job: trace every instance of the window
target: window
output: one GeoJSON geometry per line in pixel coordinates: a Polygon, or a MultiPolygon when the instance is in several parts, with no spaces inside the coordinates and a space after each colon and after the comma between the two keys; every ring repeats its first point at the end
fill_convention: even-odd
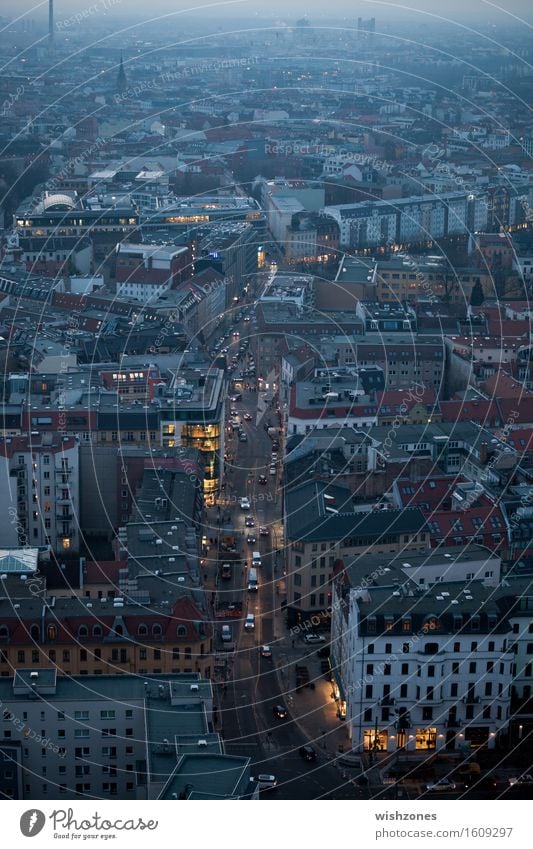
{"type": "Polygon", "coordinates": [[[77,738],[88,738],[89,736],[89,729],[85,729],[83,728],[81,729],[75,729],[74,733],[74,737],[77,738]]]}
{"type": "Polygon", "coordinates": [[[102,720],[115,719],[116,715],[115,710],[101,710],[100,713],[100,719],[102,720]]]}

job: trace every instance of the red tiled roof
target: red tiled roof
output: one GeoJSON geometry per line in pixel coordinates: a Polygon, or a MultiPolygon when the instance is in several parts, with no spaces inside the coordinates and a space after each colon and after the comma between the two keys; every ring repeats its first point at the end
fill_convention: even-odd
{"type": "Polygon", "coordinates": [[[526,396],[533,396],[533,392],[531,392],[519,381],[500,371],[487,379],[484,384],[484,391],[492,398],[522,399],[526,396]]]}
{"type": "Polygon", "coordinates": [[[429,477],[421,481],[413,481],[408,478],[401,478],[396,481],[396,485],[401,501],[401,507],[408,507],[417,506],[430,512],[444,508],[444,503],[450,501],[452,493],[458,483],[466,482],[466,478],[462,475],[455,476],[441,476],[429,477]]]}
{"type": "Polygon", "coordinates": [[[487,426],[498,426],[501,420],[501,412],[498,407],[496,400],[459,400],[453,401],[444,401],[440,403],[440,408],[443,422],[457,422],[474,421],[487,426]]]}

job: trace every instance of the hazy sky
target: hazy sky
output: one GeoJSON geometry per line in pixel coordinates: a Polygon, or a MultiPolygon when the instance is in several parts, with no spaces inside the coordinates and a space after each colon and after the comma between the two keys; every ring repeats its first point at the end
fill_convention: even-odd
{"type": "MultiPolygon", "coordinates": [[[[313,20],[323,19],[329,16],[340,17],[374,16],[378,19],[401,18],[418,13],[418,17],[433,20],[439,15],[450,18],[468,18],[470,22],[486,23],[490,20],[512,19],[512,15],[531,20],[533,5],[530,0],[506,0],[486,2],[482,0],[405,0],[388,0],[384,2],[366,2],[362,0],[328,0],[250,0],[228,3],[220,2],[206,3],[199,0],[54,0],[56,19],[65,18],[79,10],[94,8],[108,8],[115,16],[131,13],[149,18],[155,15],[175,12],[179,10],[188,10],[192,13],[209,15],[211,17],[234,16],[250,17],[257,14],[268,19],[277,16],[289,21],[306,14],[313,20]]],[[[28,0],[1,0],[0,13],[16,16],[27,13],[36,18],[45,16],[49,1],[32,2],[28,0]]]]}

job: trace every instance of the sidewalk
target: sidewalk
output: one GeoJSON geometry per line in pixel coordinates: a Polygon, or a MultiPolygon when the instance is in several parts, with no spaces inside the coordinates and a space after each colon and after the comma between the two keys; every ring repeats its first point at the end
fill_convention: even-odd
{"type": "Polygon", "coordinates": [[[345,722],[337,717],[337,706],[333,696],[333,688],[325,673],[321,672],[321,660],[314,651],[300,640],[293,639],[282,623],[278,623],[277,630],[278,634],[286,633],[276,644],[275,665],[280,688],[291,717],[309,742],[332,758],[343,752],[349,751],[351,747],[345,722]],[[309,672],[309,683],[314,683],[314,689],[306,685],[296,691],[295,665],[306,666],[309,672]]]}

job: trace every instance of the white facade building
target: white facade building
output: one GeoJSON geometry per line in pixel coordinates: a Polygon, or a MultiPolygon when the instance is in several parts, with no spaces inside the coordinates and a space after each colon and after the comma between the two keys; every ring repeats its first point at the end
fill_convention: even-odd
{"type": "MultiPolygon", "coordinates": [[[[338,574],[334,582],[332,604],[332,657],[337,697],[345,714],[354,751],[412,751],[421,754],[443,749],[460,750],[495,745],[497,735],[509,725],[511,688],[516,669],[512,643],[512,626],[506,611],[510,603],[516,603],[516,589],[504,580],[498,588],[488,585],[492,581],[466,579],[472,572],[472,562],[459,551],[452,569],[439,551],[432,548],[429,552],[400,554],[385,565],[382,557],[360,557],[338,574]]],[[[494,572],[496,557],[486,550],[485,561],[474,573],[494,572]]],[[[483,560],[483,548],[473,545],[475,562],[483,560]]],[[[533,609],[526,614],[527,629],[533,621],[533,609]]]]}

